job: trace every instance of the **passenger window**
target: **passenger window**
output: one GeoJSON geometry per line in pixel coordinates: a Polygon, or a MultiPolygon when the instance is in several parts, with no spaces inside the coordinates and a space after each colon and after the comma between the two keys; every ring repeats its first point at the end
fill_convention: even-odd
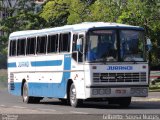
{"type": "Polygon", "coordinates": [[[49,34],[48,39],[47,52],[50,53],[57,52],[58,44],[58,35],[50,35],[49,34]]]}
{"type": "Polygon", "coordinates": [[[79,48],[82,53],[83,51],[83,46],[84,40],[84,36],[85,35],[81,34],[79,35],[79,39],[81,39],[81,43],[80,48],[79,48]]]}
{"type": "Polygon", "coordinates": [[[37,48],[36,52],[37,54],[41,54],[46,53],[46,46],[47,40],[47,36],[40,36],[42,37],[38,37],[37,40],[37,48]]]}
{"type": "Polygon", "coordinates": [[[77,51],[77,48],[76,48],[78,36],[77,34],[74,34],[73,37],[72,50],[73,51],[77,51]]]}
{"type": "Polygon", "coordinates": [[[35,50],[36,42],[36,38],[27,38],[27,54],[35,54],[35,50]]]}
{"type": "Polygon", "coordinates": [[[16,40],[11,40],[10,43],[10,51],[9,56],[16,56],[16,40]]]}
{"type": "Polygon", "coordinates": [[[25,55],[25,49],[26,43],[26,39],[19,39],[17,45],[17,55],[25,55]]]}
{"type": "Polygon", "coordinates": [[[69,52],[70,50],[70,37],[71,37],[70,33],[66,33],[68,34],[61,34],[60,37],[59,48],[60,46],[60,52],[69,52]]]}

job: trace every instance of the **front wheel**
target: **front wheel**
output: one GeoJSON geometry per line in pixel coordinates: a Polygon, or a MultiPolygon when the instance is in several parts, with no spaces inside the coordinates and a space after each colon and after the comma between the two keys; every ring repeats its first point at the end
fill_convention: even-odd
{"type": "Polygon", "coordinates": [[[72,107],[77,107],[81,105],[83,101],[81,99],[77,99],[76,96],[76,89],[74,84],[72,83],[70,87],[70,92],[69,96],[70,104],[72,107]]]}

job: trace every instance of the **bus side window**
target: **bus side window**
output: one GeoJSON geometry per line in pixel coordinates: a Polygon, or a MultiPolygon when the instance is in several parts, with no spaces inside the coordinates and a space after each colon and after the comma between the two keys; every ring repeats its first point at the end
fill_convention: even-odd
{"type": "Polygon", "coordinates": [[[41,36],[37,38],[37,45],[36,49],[37,47],[36,53],[39,54],[45,54],[46,52],[46,46],[47,40],[47,36],[41,36]]]}
{"type": "Polygon", "coordinates": [[[79,36],[79,40],[78,38],[79,42],[77,45],[79,45],[78,48],[79,49],[78,60],[79,62],[83,62],[83,47],[84,39],[84,35],[82,34],[80,35],[79,36]]]}
{"type": "Polygon", "coordinates": [[[84,35],[80,35],[79,34],[79,39],[77,34],[74,34],[73,37],[72,50],[73,51],[72,56],[74,60],[78,62],[82,62],[83,60],[83,47],[84,35]]]}
{"type": "Polygon", "coordinates": [[[49,35],[48,38],[47,51],[47,53],[53,53],[57,52],[58,46],[58,34],[54,35],[49,35]]]}
{"type": "Polygon", "coordinates": [[[84,36],[83,35],[79,35],[79,40],[78,38],[78,35],[76,34],[74,34],[73,37],[72,50],[73,51],[78,51],[82,52],[83,50],[82,51],[83,46],[83,42],[84,36]],[[82,43],[81,44],[81,42],[82,42],[82,43]]]}
{"type": "Polygon", "coordinates": [[[78,35],[76,34],[74,34],[73,37],[72,50],[73,51],[77,51],[76,47],[77,43],[78,35]]]}
{"type": "Polygon", "coordinates": [[[83,52],[83,45],[84,39],[84,35],[79,35],[79,38],[77,42],[77,49],[81,52],[83,52]]]}
{"type": "Polygon", "coordinates": [[[10,43],[10,51],[9,56],[16,56],[16,40],[11,40],[10,43]]]}
{"type": "Polygon", "coordinates": [[[70,40],[71,36],[70,33],[63,33],[65,34],[60,34],[60,40],[59,44],[60,52],[69,52],[70,50],[70,40]]]}
{"type": "Polygon", "coordinates": [[[25,55],[25,49],[26,43],[26,39],[19,39],[17,45],[17,53],[18,57],[20,55],[25,55]]]}
{"type": "Polygon", "coordinates": [[[31,55],[29,54],[35,54],[36,40],[35,36],[34,38],[27,38],[27,54],[31,55]]]}

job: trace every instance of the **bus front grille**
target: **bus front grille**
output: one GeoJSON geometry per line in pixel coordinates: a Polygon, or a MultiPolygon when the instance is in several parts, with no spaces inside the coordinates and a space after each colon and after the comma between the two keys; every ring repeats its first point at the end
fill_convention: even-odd
{"type": "Polygon", "coordinates": [[[100,82],[146,82],[147,79],[146,72],[138,72],[134,73],[93,73],[93,82],[99,83],[100,82]]]}

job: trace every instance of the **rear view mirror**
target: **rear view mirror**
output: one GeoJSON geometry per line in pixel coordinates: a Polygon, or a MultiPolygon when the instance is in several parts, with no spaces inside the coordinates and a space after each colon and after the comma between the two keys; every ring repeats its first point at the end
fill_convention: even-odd
{"type": "Polygon", "coordinates": [[[82,51],[82,45],[83,41],[81,37],[80,39],[77,39],[77,46],[76,47],[78,51],[82,51]]]}

